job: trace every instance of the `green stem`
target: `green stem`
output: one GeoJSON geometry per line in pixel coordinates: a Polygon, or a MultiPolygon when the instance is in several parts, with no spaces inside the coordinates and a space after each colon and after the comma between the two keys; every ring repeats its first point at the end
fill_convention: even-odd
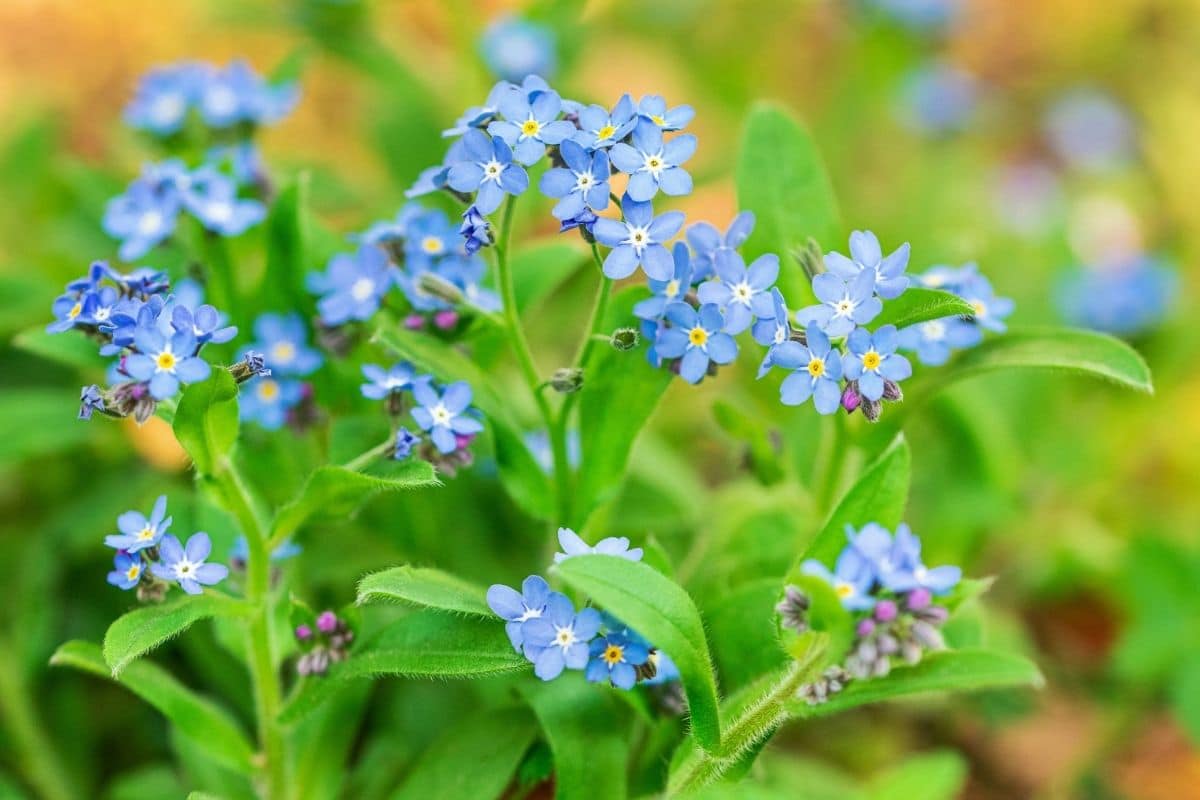
{"type": "Polygon", "coordinates": [[[846,423],[843,415],[839,412],[831,417],[822,438],[813,476],[814,496],[819,511],[823,514],[828,513],[837,497],[849,444],[845,428],[846,423]]]}
{"type": "Polygon", "coordinates": [[[226,313],[235,321],[240,321],[236,280],[234,269],[226,241],[222,237],[202,229],[201,234],[204,243],[207,286],[209,293],[209,302],[226,313]]]}
{"type": "Polygon", "coordinates": [[[282,688],[276,664],[277,650],[273,635],[274,602],[270,589],[270,554],[267,527],[261,519],[249,490],[232,460],[226,457],[221,462],[214,477],[220,487],[229,509],[238,521],[248,545],[246,599],[255,609],[246,630],[248,660],[254,691],[258,736],[264,762],[266,797],[275,800],[287,797],[286,751],[283,736],[277,722],[282,700],[282,688]]]}
{"type": "Polygon", "coordinates": [[[539,376],[520,318],[516,302],[514,287],[508,255],[512,224],[512,217],[516,196],[510,195],[507,199],[504,210],[498,239],[495,245],[498,279],[509,342],[529,390],[534,398],[551,442],[554,466],[555,507],[561,523],[565,523],[569,513],[570,487],[565,442],[555,422],[555,418],[549,402],[539,388],[543,383],[539,376]]]}
{"type": "Polygon", "coordinates": [[[739,712],[722,728],[720,753],[708,753],[697,746],[669,776],[666,796],[670,797],[688,793],[714,782],[786,722],[789,715],[786,704],[802,686],[815,678],[824,664],[825,646],[823,642],[813,646],[801,660],[794,661],[774,685],[739,712]]]}
{"type": "Polygon", "coordinates": [[[77,795],[57,757],[56,750],[39,721],[31,700],[33,694],[24,683],[19,663],[6,642],[0,641],[0,682],[0,717],[4,722],[16,756],[15,760],[30,785],[36,789],[39,796],[52,800],[69,800],[77,795]]]}
{"type": "Polygon", "coordinates": [[[346,469],[354,471],[359,471],[380,456],[388,454],[395,447],[395,438],[389,438],[388,440],[376,446],[369,449],[342,465],[346,469]]]}

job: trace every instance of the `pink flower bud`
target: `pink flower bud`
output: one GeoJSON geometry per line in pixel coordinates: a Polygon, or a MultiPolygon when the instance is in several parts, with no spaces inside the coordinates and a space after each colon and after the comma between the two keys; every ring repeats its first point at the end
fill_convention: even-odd
{"type": "Polygon", "coordinates": [[[931,594],[926,588],[917,588],[910,592],[906,599],[906,605],[913,610],[921,610],[929,606],[931,599],[931,594]]]}
{"type": "Polygon", "coordinates": [[[312,629],[307,625],[302,624],[296,627],[294,633],[297,640],[304,641],[310,639],[313,634],[312,629]]]}
{"type": "Polygon", "coordinates": [[[336,630],[338,622],[336,615],[331,610],[326,610],[317,617],[316,624],[319,631],[327,634],[336,630]]]}
{"type": "Polygon", "coordinates": [[[425,318],[418,314],[410,314],[402,321],[405,328],[415,331],[423,329],[425,324],[425,318]]]}
{"type": "Polygon", "coordinates": [[[862,620],[857,624],[856,631],[857,637],[864,638],[871,635],[875,629],[875,622],[868,618],[862,620]]]}
{"type": "Polygon", "coordinates": [[[896,618],[898,610],[895,602],[890,600],[880,600],[876,605],[874,614],[876,619],[882,622],[890,622],[896,618]]]}
{"type": "Polygon", "coordinates": [[[459,320],[459,315],[457,311],[451,310],[443,310],[435,313],[434,318],[434,323],[440,330],[449,330],[455,327],[459,320]]]}
{"type": "Polygon", "coordinates": [[[852,413],[858,408],[861,403],[861,397],[853,383],[848,383],[842,394],[841,401],[841,405],[848,413],[852,413]]]}

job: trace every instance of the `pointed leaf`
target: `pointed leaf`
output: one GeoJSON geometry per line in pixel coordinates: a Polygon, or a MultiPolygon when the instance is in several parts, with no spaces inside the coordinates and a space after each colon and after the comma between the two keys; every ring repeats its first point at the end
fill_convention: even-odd
{"type": "Polygon", "coordinates": [[[898,297],[884,303],[883,310],[869,325],[874,329],[890,324],[902,328],[924,322],[956,316],[968,316],[975,313],[974,307],[964,299],[950,292],[919,287],[911,287],[898,297]]]}
{"type": "Polygon", "coordinates": [[[568,585],[584,593],[596,604],[620,619],[673,659],[680,670],[690,712],[693,734],[704,749],[714,750],[720,743],[720,727],[715,680],[704,628],[695,604],[682,587],[645,564],[614,556],[589,554],[569,558],[553,568],[568,585]]]}
{"type": "Polygon", "coordinates": [[[405,565],[368,575],[361,580],[358,586],[357,602],[361,604],[382,600],[392,600],[426,608],[494,619],[495,615],[488,606],[484,589],[443,571],[405,565]]]}
{"type": "Polygon", "coordinates": [[[209,593],[197,596],[185,596],[169,603],[141,607],[122,615],[109,626],[104,638],[103,656],[115,678],[127,665],[184,631],[197,621],[215,616],[228,617],[240,617],[248,614],[248,607],[241,601],[222,595],[209,593]]]}

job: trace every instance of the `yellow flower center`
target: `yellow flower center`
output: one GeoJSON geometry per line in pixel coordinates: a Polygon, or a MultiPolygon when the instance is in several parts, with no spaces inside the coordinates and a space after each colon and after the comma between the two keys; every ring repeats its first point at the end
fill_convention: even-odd
{"type": "Polygon", "coordinates": [[[278,396],[280,392],[278,383],[274,380],[260,379],[257,388],[257,393],[260,399],[267,401],[272,401],[278,396]]]}
{"type": "Polygon", "coordinates": [[[667,123],[664,117],[660,115],[651,115],[651,118],[654,123],[660,127],[665,127],[667,123]]]}
{"type": "Polygon", "coordinates": [[[285,341],[280,341],[273,346],[272,351],[272,359],[277,362],[282,363],[286,363],[291,361],[295,355],[296,351],[295,347],[291,342],[285,341]]]}
{"type": "Polygon", "coordinates": [[[863,356],[862,360],[864,369],[871,370],[876,370],[880,365],[881,361],[881,357],[879,353],[873,350],[870,350],[863,356]]]}
{"type": "Polygon", "coordinates": [[[540,130],[540,123],[536,120],[531,118],[524,122],[521,127],[521,131],[524,136],[529,137],[537,135],[540,130]]]}
{"type": "Polygon", "coordinates": [[[608,123],[597,131],[597,140],[603,140],[611,138],[616,132],[618,128],[608,123]]]}
{"type": "Polygon", "coordinates": [[[986,306],[982,301],[974,300],[969,302],[974,309],[976,318],[986,316],[987,310],[986,306]]]}
{"type": "Polygon", "coordinates": [[[820,378],[825,372],[825,361],[820,358],[813,357],[807,365],[807,370],[812,378],[820,378]]]}
{"type": "Polygon", "coordinates": [[[844,599],[854,594],[854,588],[850,583],[840,582],[835,585],[835,593],[840,599],[844,599]]]}
{"type": "Polygon", "coordinates": [[[168,351],[163,351],[157,356],[156,361],[157,368],[162,371],[169,371],[173,370],[177,362],[175,355],[168,351]]]}
{"type": "Polygon", "coordinates": [[[704,346],[707,342],[709,335],[707,331],[703,327],[697,326],[690,330],[688,335],[690,344],[693,346],[704,346]]]}
{"type": "Polygon", "coordinates": [[[623,648],[614,644],[609,644],[602,655],[603,660],[611,667],[619,663],[623,660],[623,648]]]}
{"type": "Polygon", "coordinates": [[[140,564],[132,564],[126,571],[127,580],[134,580],[139,577],[141,568],[140,564]]]}
{"type": "Polygon", "coordinates": [[[438,237],[432,236],[427,236],[422,239],[421,243],[421,247],[424,252],[431,255],[436,255],[442,252],[442,242],[438,237]]]}
{"type": "Polygon", "coordinates": [[[652,156],[648,159],[647,163],[650,169],[655,169],[661,167],[662,163],[660,159],[652,156]]]}
{"type": "Polygon", "coordinates": [[[74,319],[81,313],[82,309],[82,303],[76,302],[73,307],[69,310],[68,315],[69,319],[74,319]]]}
{"type": "Polygon", "coordinates": [[[138,534],[138,539],[144,541],[152,540],[154,536],[155,532],[151,526],[147,525],[138,534]]]}
{"type": "Polygon", "coordinates": [[[673,298],[677,296],[680,289],[680,285],[678,280],[672,278],[668,283],[664,291],[664,295],[669,298],[673,298]]]}

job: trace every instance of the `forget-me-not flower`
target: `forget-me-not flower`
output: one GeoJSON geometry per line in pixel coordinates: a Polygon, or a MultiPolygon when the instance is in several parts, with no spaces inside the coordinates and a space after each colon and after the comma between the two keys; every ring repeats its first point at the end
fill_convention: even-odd
{"type": "Polygon", "coordinates": [[[322,365],[323,358],[320,352],[308,346],[306,325],[303,318],[296,312],[281,314],[267,312],[259,315],[254,324],[255,342],[251,345],[251,349],[262,353],[267,367],[278,374],[288,376],[307,376],[322,365]]]}
{"type": "Polygon", "coordinates": [[[854,231],[850,238],[851,258],[836,252],[825,254],[824,263],[827,270],[847,282],[851,282],[863,271],[871,271],[875,276],[875,291],[882,299],[893,299],[903,293],[909,284],[909,277],[904,274],[909,259],[910,247],[908,243],[904,243],[885,258],[877,237],[871,231],[854,231]]]}
{"type": "Polygon", "coordinates": [[[206,379],[210,373],[210,365],[196,355],[197,347],[196,337],[190,330],[178,332],[168,338],[155,327],[144,327],[139,325],[134,334],[134,342],[139,352],[129,355],[125,361],[125,370],[137,381],[148,381],[151,395],[157,400],[163,400],[173,396],[178,392],[181,383],[194,383],[206,379]]]}
{"type": "Polygon", "coordinates": [[[834,570],[830,571],[824,564],[814,559],[808,559],[801,564],[801,570],[803,574],[816,576],[826,581],[833,589],[845,609],[853,611],[867,610],[874,607],[876,600],[869,593],[875,577],[872,571],[851,548],[847,548],[839,557],[834,570]]]}
{"type": "Polygon", "coordinates": [[[223,326],[222,315],[212,305],[202,304],[193,309],[187,305],[177,304],[172,308],[171,325],[175,331],[191,331],[200,345],[208,343],[221,344],[231,340],[237,335],[237,328],[233,326],[223,326]]]}
{"type": "Polygon", "coordinates": [[[858,326],[867,324],[882,311],[882,302],[874,293],[875,275],[874,270],[862,270],[857,276],[848,281],[831,272],[820,273],[813,278],[812,285],[815,294],[820,303],[800,310],[796,316],[797,321],[806,328],[818,327],[831,337],[845,336],[858,326]]]}
{"type": "Polygon", "coordinates": [[[241,420],[255,423],[267,430],[277,430],[286,423],[289,411],[300,403],[304,395],[304,388],[301,381],[262,375],[241,390],[239,397],[239,415],[241,420]]]}
{"type": "Polygon", "coordinates": [[[691,121],[695,113],[693,108],[688,105],[682,105],[669,109],[664,98],[658,95],[646,95],[639,101],[637,111],[639,118],[665,132],[681,130],[691,121]]]}
{"type": "Polygon", "coordinates": [[[579,112],[578,117],[579,130],[571,138],[585,148],[591,151],[608,148],[622,140],[632,132],[638,120],[637,112],[630,95],[624,94],[610,113],[601,105],[591,105],[583,107],[579,112]]]}
{"type": "Polygon", "coordinates": [[[572,122],[557,119],[563,107],[560,96],[552,90],[540,91],[529,97],[523,90],[511,90],[503,95],[499,103],[499,109],[504,119],[490,122],[487,129],[489,134],[502,140],[512,149],[515,159],[528,167],[543,157],[547,145],[557,145],[577,131],[572,122]]]}
{"type": "Polygon", "coordinates": [[[919,538],[914,535],[907,524],[901,523],[897,528],[890,557],[879,569],[879,581],[887,589],[894,592],[907,592],[918,588],[925,589],[935,595],[944,595],[961,581],[962,571],[958,566],[948,565],[928,568],[921,561],[921,544],[919,538]]]}
{"type": "Polygon", "coordinates": [[[672,250],[674,272],[670,279],[665,281],[648,280],[649,287],[654,294],[650,297],[638,302],[633,308],[634,315],[640,319],[647,320],[661,319],[670,304],[681,301],[690,289],[692,284],[692,270],[689,249],[685,243],[677,241],[672,250]]]}
{"type": "Polygon", "coordinates": [[[734,336],[749,328],[754,317],[767,318],[775,314],[774,303],[770,292],[779,274],[779,258],[773,254],[763,254],[747,266],[739,253],[726,249],[718,252],[715,259],[715,269],[718,280],[705,282],[699,286],[698,294],[701,304],[714,303],[723,308],[725,315],[725,330],[734,336]]]}
{"type": "Polygon", "coordinates": [[[489,587],[486,597],[488,605],[495,613],[506,621],[505,630],[515,650],[519,653],[524,652],[522,632],[522,624],[531,619],[541,618],[551,594],[549,584],[539,575],[530,575],[523,581],[520,592],[501,584],[495,584],[489,587]]]}
{"type": "Polygon", "coordinates": [[[480,50],[485,62],[494,74],[506,80],[517,81],[531,74],[552,75],[556,67],[555,39],[553,31],[548,27],[518,17],[506,16],[495,21],[485,30],[480,42],[480,50]]]}
{"type": "Polygon", "coordinates": [[[562,594],[551,593],[541,616],[529,619],[522,623],[521,637],[526,654],[533,661],[535,674],[545,682],[558,677],[565,668],[581,670],[587,665],[589,654],[589,643],[599,630],[602,620],[598,610],[588,607],[576,612],[570,600],[562,594]]]}
{"type": "Polygon", "coordinates": [[[108,583],[123,590],[128,590],[137,586],[141,579],[143,564],[140,555],[132,555],[124,551],[120,551],[114,555],[114,569],[108,573],[107,578],[108,583]]]}
{"type": "Polygon", "coordinates": [[[693,183],[691,176],[680,166],[690,159],[694,153],[697,145],[696,137],[689,134],[678,136],[664,143],[662,130],[655,125],[639,125],[634,129],[631,145],[620,141],[611,148],[611,161],[616,168],[630,175],[627,190],[628,196],[637,201],[650,201],[660,189],[668,196],[686,195],[692,191],[693,183]]]}
{"type": "Polygon", "coordinates": [[[1013,299],[995,296],[993,287],[985,276],[977,274],[965,281],[957,293],[975,309],[972,319],[977,325],[995,332],[1003,332],[1008,329],[1004,321],[1014,310],[1015,305],[1013,299]]]}
{"type": "Polygon", "coordinates": [[[657,355],[664,358],[680,358],[679,373],[682,378],[692,384],[698,383],[707,373],[710,361],[721,365],[730,363],[737,357],[738,347],[732,336],[724,331],[726,319],[718,306],[711,303],[702,305],[698,311],[688,304],[680,302],[669,305],[666,310],[666,316],[672,326],[659,330],[655,343],[657,355]]]}
{"type": "Polygon", "coordinates": [[[114,198],[107,204],[102,224],[107,234],[122,241],[118,253],[122,260],[128,261],[142,257],[154,247],[169,237],[174,232],[181,207],[181,198],[175,190],[161,191],[141,179],[131,184],[125,193],[114,198]]]}
{"type": "Polygon", "coordinates": [[[843,372],[842,365],[837,353],[833,352],[828,337],[817,328],[809,328],[807,332],[807,345],[788,340],[771,348],[767,357],[772,366],[776,366],[793,371],[781,384],[780,395],[782,404],[792,406],[801,405],[811,397],[818,413],[826,415],[836,412],[839,406],[841,394],[840,381],[843,372]]]}
{"type": "Polygon", "coordinates": [[[467,413],[472,399],[471,387],[464,380],[448,384],[440,396],[429,381],[417,381],[413,387],[414,398],[419,405],[411,411],[414,419],[422,429],[430,433],[430,437],[439,452],[445,454],[453,452],[459,447],[456,435],[469,435],[481,432],[483,427],[479,420],[467,413]]]}
{"type": "Polygon", "coordinates": [[[166,516],[167,497],[163,495],[158,497],[149,517],[136,510],[127,511],[118,517],[117,524],[120,534],[106,536],[104,545],[130,553],[136,553],[143,549],[155,546],[170,527],[173,519],[166,516]]]}
{"type": "Polygon", "coordinates": [[[195,62],[182,62],[153,69],[141,77],[133,98],[124,111],[124,121],[134,128],[149,131],[160,136],[175,133],[181,129],[193,104],[198,96],[206,75],[206,66],[195,62]]]}
{"type": "Polygon", "coordinates": [[[958,317],[950,317],[923,322],[906,327],[898,331],[898,344],[901,349],[915,352],[919,361],[923,364],[931,366],[938,366],[946,363],[954,350],[972,347],[981,341],[981,333],[979,327],[972,321],[958,317]]]}
{"type": "Polygon", "coordinates": [[[560,153],[566,165],[562,168],[553,168],[544,173],[539,184],[541,190],[546,196],[560,199],[551,212],[560,221],[574,218],[586,208],[598,211],[607,208],[609,201],[609,166],[607,154],[602,149],[589,154],[577,143],[568,139],[560,144],[560,153]]]}
{"type": "Polygon", "coordinates": [[[200,89],[198,106],[205,123],[221,129],[240,122],[267,124],[279,121],[291,111],[299,97],[298,89],[294,83],[275,85],[268,84],[245,61],[235,60],[222,69],[212,69],[200,89]]]}
{"type": "Polygon", "coordinates": [[[898,342],[897,331],[894,325],[885,325],[873,333],[861,328],[854,330],[847,338],[847,351],[842,358],[842,372],[848,380],[857,381],[860,393],[869,400],[878,401],[883,397],[885,380],[897,383],[911,376],[913,368],[907,358],[896,353],[898,342]]]}
{"type": "Polygon", "coordinates": [[[752,211],[742,211],[734,217],[724,235],[712,223],[702,222],[690,225],[685,236],[693,251],[693,267],[697,281],[715,272],[715,260],[719,252],[736,250],[743,244],[753,231],[756,219],[752,211]]]}
{"type": "Polygon", "coordinates": [[[637,680],[637,667],[644,665],[649,658],[649,650],[643,643],[632,640],[620,633],[611,632],[607,634],[593,639],[589,648],[590,659],[585,670],[585,677],[590,682],[601,682],[607,680],[615,687],[626,690],[632,689],[637,680]]]}
{"type": "Polygon", "coordinates": [[[401,427],[397,431],[394,442],[392,458],[398,461],[407,459],[421,441],[421,438],[405,427],[401,427]]]}
{"type": "Polygon", "coordinates": [[[237,186],[234,180],[210,167],[203,167],[194,173],[183,196],[185,206],[201,223],[207,230],[229,237],[236,236],[262,221],[266,215],[266,206],[256,200],[237,197],[237,186]]]}
{"type": "Polygon", "coordinates": [[[684,219],[683,212],[671,211],[655,216],[650,202],[637,202],[627,194],[622,200],[623,222],[601,217],[594,222],[593,230],[596,240],[612,249],[605,259],[603,269],[604,275],[615,280],[626,278],[641,266],[649,279],[669,281],[673,273],[674,263],[664,244],[676,234],[682,226],[684,219]]]}
{"type": "Polygon", "coordinates": [[[364,244],[353,254],[340,253],[331,259],[326,273],[309,274],[308,285],[309,290],[322,296],[317,304],[318,311],[324,324],[338,326],[354,320],[365,321],[377,311],[385,294],[395,280],[396,273],[382,248],[364,244]]]}
{"type": "Polygon", "coordinates": [[[606,537],[593,546],[587,544],[579,535],[569,528],[558,528],[558,539],[562,552],[557,552],[554,557],[555,564],[574,556],[592,554],[612,555],[632,561],[640,561],[643,556],[643,548],[629,548],[630,542],[627,537],[606,537]]]}
{"type": "Polygon", "coordinates": [[[462,213],[462,221],[459,228],[459,234],[463,240],[463,246],[467,255],[472,255],[478,252],[481,248],[489,246],[493,243],[493,239],[489,222],[473,204],[462,213]]]}
{"type": "Polygon", "coordinates": [[[481,214],[488,215],[497,209],[505,195],[521,195],[528,187],[529,181],[528,174],[521,166],[513,162],[513,152],[502,137],[491,138],[480,130],[472,129],[460,140],[463,144],[463,159],[451,165],[446,179],[449,186],[458,192],[475,192],[474,205],[481,214]]]}
{"type": "Polygon", "coordinates": [[[184,547],[173,535],[167,535],[162,538],[159,548],[161,563],[152,564],[151,569],[156,577],[168,581],[177,582],[184,592],[195,595],[202,593],[202,585],[213,585],[224,579],[228,574],[228,568],[223,565],[205,562],[211,551],[211,540],[206,533],[200,532],[191,536],[184,547]]]}
{"type": "Polygon", "coordinates": [[[417,380],[423,379],[428,380],[428,375],[418,379],[413,364],[406,362],[400,362],[386,370],[377,364],[363,364],[362,373],[368,382],[361,385],[361,391],[364,397],[374,400],[382,400],[393,394],[401,392],[412,387],[417,380]]]}

